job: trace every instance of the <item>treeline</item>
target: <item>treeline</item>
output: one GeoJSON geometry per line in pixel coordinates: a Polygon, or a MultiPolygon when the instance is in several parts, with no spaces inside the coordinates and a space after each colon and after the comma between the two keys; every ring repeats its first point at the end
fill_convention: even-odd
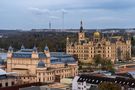
{"type": "Polygon", "coordinates": [[[20,32],[20,33],[9,35],[7,36],[9,37],[4,38],[0,38],[0,48],[4,48],[4,49],[8,50],[8,47],[11,45],[14,49],[15,51],[20,49],[20,48],[22,44],[27,48],[33,48],[34,44],[38,49],[39,51],[43,51],[43,50],[45,46],[45,45],[49,45],[48,46],[51,52],[52,51],[65,51],[66,49],[66,37],[68,36],[74,38],[78,35],[76,33],[72,33],[58,32],[20,32]]]}

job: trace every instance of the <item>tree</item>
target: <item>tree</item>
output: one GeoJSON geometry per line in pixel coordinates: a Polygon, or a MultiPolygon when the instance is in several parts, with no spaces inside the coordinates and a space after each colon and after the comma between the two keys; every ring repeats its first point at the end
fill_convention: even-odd
{"type": "Polygon", "coordinates": [[[131,59],[130,54],[127,50],[125,57],[126,60],[130,60],[131,59]]]}
{"type": "Polygon", "coordinates": [[[93,59],[94,63],[96,66],[100,64],[101,64],[102,59],[101,56],[102,55],[95,55],[93,59]]]}
{"type": "Polygon", "coordinates": [[[102,59],[102,60],[101,64],[102,68],[103,69],[111,71],[113,70],[113,64],[111,60],[109,59],[102,59]]]}
{"type": "Polygon", "coordinates": [[[117,84],[108,82],[102,82],[104,83],[100,83],[98,86],[99,90],[121,90],[121,86],[117,84]]]}
{"type": "Polygon", "coordinates": [[[95,57],[93,59],[95,66],[97,66],[101,65],[100,68],[104,70],[113,71],[114,71],[113,66],[113,64],[111,60],[106,58],[103,58],[99,55],[95,55],[95,57]]]}

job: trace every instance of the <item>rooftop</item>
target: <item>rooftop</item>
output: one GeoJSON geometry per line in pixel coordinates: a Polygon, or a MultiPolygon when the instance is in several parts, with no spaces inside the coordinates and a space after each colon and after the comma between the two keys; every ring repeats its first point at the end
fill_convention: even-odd
{"type": "Polygon", "coordinates": [[[119,77],[114,78],[106,77],[97,76],[85,75],[81,75],[78,80],[77,82],[82,82],[86,81],[86,83],[97,84],[104,82],[111,82],[122,85],[123,86],[127,85],[128,86],[134,88],[135,88],[135,79],[130,79],[119,77]]]}

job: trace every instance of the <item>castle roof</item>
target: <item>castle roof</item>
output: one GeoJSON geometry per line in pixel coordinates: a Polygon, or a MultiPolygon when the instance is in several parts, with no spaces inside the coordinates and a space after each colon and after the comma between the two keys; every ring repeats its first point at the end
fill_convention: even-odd
{"type": "Polygon", "coordinates": [[[131,87],[135,87],[135,80],[133,79],[124,78],[120,77],[115,77],[113,78],[109,77],[95,76],[87,75],[83,74],[85,75],[81,75],[77,81],[78,82],[84,82],[92,84],[98,84],[104,82],[111,82],[122,85],[122,86],[126,86],[124,85],[131,87]]]}
{"type": "Polygon", "coordinates": [[[54,57],[55,57],[55,60],[57,58],[59,62],[61,62],[66,63],[64,62],[68,63],[71,63],[76,62],[74,58],[72,58],[74,57],[70,55],[63,52],[51,52],[51,56],[54,57]]]}
{"type": "MultiPolygon", "coordinates": [[[[14,52],[12,55],[13,58],[31,58],[32,54],[31,50],[26,51],[28,50],[22,50],[26,52],[24,52],[20,51],[22,52],[18,51],[20,52],[14,52]],[[29,51],[29,52],[28,53],[28,51],[29,51]]],[[[39,59],[40,58],[46,58],[46,55],[42,52],[38,52],[39,59]]]]}

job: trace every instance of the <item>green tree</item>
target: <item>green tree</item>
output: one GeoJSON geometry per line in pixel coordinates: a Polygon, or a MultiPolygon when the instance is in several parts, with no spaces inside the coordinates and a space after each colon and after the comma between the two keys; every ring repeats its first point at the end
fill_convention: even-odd
{"type": "Polygon", "coordinates": [[[101,64],[102,59],[101,56],[102,55],[95,55],[93,59],[95,65],[98,66],[100,64],[101,64]]]}
{"type": "Polygon", "coordinates": [[[102,69],[108,70],[112,71],[110,70],[113,70],[113,64],[111,60],[109,59],[102,59],[101,64],[102,69]]]}
{"type": "Polygon", "coordinates": [[[109,59],[103,58],[99,55],[95,55],[94,59],[93,57],[94,65],[97,66],[99,67],[98,68],[105,70],[112,71],[114,71],[113,65],[114,66],[113,62],[109,59]],[[100,68],[99,66],[100,65],[100,68]]]}
{"type": "Polygon", "coordinates": [[[121,86],[117,84],[108,82],[103,82],[105,83],[100,83],[98,86],[99,90],[121,90],[121,86]]]}
{"type": "Polygon", "coordinates": [[[125,57],[126,60],[131,60],[130,54],[127,50],[125,57]]]}

